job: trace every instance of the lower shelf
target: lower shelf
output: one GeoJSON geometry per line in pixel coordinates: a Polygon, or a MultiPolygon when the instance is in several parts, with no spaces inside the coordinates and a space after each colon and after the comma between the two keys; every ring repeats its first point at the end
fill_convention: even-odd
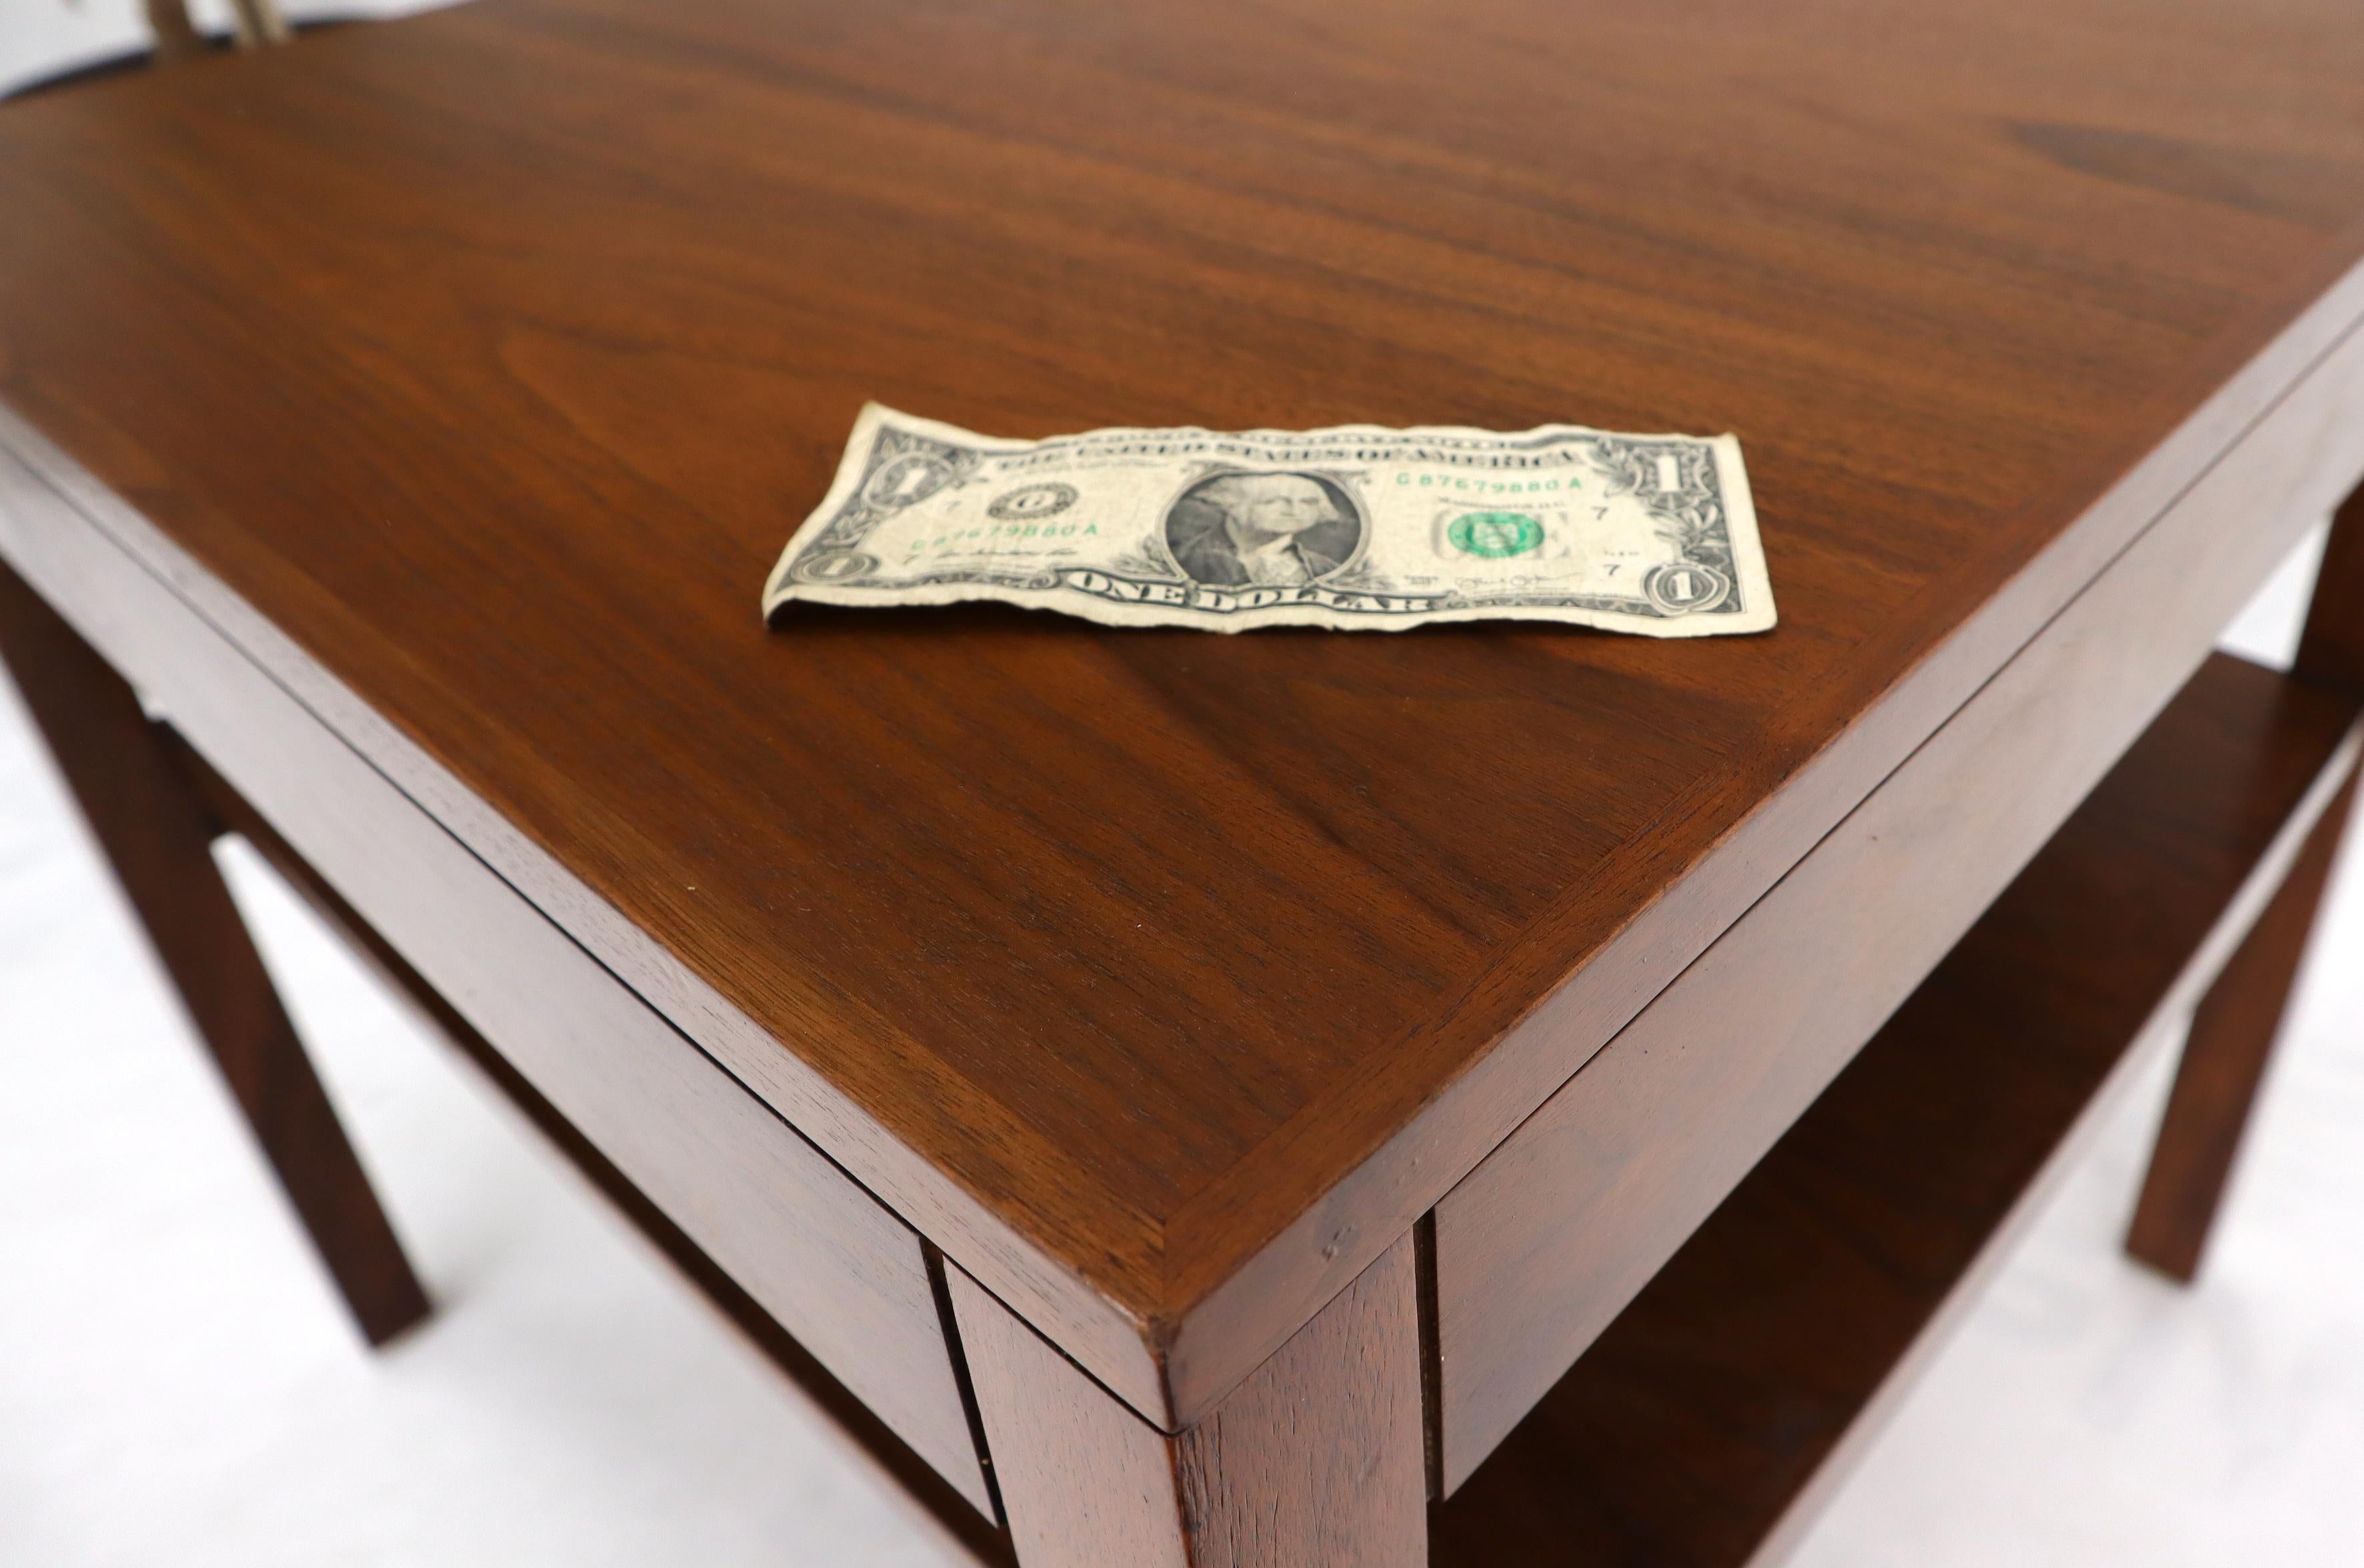
{"type": "Polygon", "coordinates": [[[1864,1435],[1983,1278],[2134,1045],[2196,995],[2282,873],[2291,852],[2352,757],[2353,701],[2222,654],[2213,658],[1965,940],[1545,1399],[1453,1497],[1432,1507],[1432,1562],[1457,1565],[1544,1562],[1722,1568],[1779,1554],[1832,1487],[1864,1435]]]}

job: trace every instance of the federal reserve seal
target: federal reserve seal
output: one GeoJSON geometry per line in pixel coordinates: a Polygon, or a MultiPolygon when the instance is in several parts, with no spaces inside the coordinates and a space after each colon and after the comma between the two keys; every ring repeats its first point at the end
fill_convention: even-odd
{"type": "Polygon", "coordinates": [[[1030,484],[1007,492],[994,499],[987,506],[988,515],[997,519],[1007,521],[1034,520],[1053,516],[1069,509],[1080,496],[1077,489],[1069,484],[1052,482],[1030,484]]]}

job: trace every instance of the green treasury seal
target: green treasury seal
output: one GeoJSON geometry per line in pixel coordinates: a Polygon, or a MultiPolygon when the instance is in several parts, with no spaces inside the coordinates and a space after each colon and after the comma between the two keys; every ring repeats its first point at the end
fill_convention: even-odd
{"type": "Polygon", "coordinates": [[[1463,553],[1487,558],[1505,558],[1535,550],[1544,539],[1542,520],[1526,513],[1489,510],[1466,513],[1455,518],[1446,530],[1449,541],[1463,553]]]}

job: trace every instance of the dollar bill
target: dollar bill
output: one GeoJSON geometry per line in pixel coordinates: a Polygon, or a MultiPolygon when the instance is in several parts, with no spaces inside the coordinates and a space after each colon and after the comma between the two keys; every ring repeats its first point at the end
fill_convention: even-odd
{"type": "Polygon", "coordinates": [[[987,598],[1121,626],[1174,626],[1228,632],[1279,624],[1372,630],[1481,619],[1549,620],[1664,638],[1760,631],[1775,625],[1775,609],[1736,439],[1616,435],[1567,425],[1507,434],[1456,428],[1344,427],[1297,432],[1110,428],[1034,441],[994,439],[871,405],[860,416],[827,498],[794,534],[764,590],[766,617],[798,601],[855,606],[920,606],[987,598]]]}

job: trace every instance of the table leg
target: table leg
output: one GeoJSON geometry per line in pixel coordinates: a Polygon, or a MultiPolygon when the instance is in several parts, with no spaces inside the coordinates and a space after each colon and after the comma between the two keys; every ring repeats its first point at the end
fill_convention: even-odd
{"type": "Polygon", "coordinates": [[[429,1305],[282,1005],[209,850],[216,827],[159,728],[146,717],[129,685],[13,571],[0,562],[0,653],[158,955],[354,1318],[370,1343],[383,1343],[423,1317],[429,1305]]]}
{"type": "Polygon", "coordinates": [[[1409,1236],[1391,1249],[1194,1428],[1170,1437],[1141,1419],[965,1275],[950,1271],[955,1313],[1005,1512],[1022,1568],[1410,1568],[1426,1563],[1426,1493],[1413,1256],[1409,1236]]]}
{"type": "Polygon", "coordinates": [[[192,58],[206,51],[208,46],[204,37],[195,28],[187,13],[184,0],[145,0],[145,14],[156,40],[158,57],[167,61],[192,58]]]}
{"type": "MultiPolygon", "coordinates": [[[[2197,1007],[2125,1246],[2133,1255],[2175,1279],[2194,1279],[2301,964],[2357,789],[2353,779],[2314,829],[2284,883],[2197,1007]]],[[[2364,489],[2345,502],[2336,517],[2294,667],[2303,675],[2364,692],[2364,489]]]]}
{"type": "Polygon", "coordinates": [[[2336,514],[2293,667],[2300,673],[2364,694],[2364,487],[2358,489],[2336,514]]]}
{"type": "Polygon", "coordinates": [[[2126,1243],[2132,1255],[2180,1282],[2194,1279],[2275,1041],[2356,789],[2353,778],[2317,824],[2281,886],[2196,1009],[2126,1243]]]}
{"type": "Polygon", "coordinates": [[[292,34],[276,0],[230,0],[234,24],[240,48],[251,49],[290,41],[292,34]]]}

